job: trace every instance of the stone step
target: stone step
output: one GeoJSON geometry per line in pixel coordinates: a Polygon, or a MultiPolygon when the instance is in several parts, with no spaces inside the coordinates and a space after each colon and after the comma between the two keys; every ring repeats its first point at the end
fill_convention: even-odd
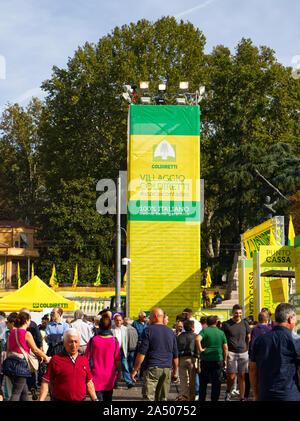
{"type": "Polygon", "coordinates": [[[224,300],[222,303],[218,304],[212,308],[216,309],[232,309],[233,305],[238,304],[239,304],[239,300],[237,296],[236,298],[232,298],[228,300],[224,300]]]}

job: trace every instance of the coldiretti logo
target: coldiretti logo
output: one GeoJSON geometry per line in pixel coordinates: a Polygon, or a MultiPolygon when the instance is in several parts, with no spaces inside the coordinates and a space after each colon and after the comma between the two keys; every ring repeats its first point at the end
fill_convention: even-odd
{"type": "Polygon", "coordinates": [[[68,304],[66,303],[33,303],[33,308],[51,308],[55,307],[68,308],[68,304]]]}
{"type": "Polygon", "coordinates": [[[168,141],[164,139],[158,145],[154,145],[153,148],[153,161],[158,162],[175,162],[176,160],[176,145],[171,145],[168,141]]]}

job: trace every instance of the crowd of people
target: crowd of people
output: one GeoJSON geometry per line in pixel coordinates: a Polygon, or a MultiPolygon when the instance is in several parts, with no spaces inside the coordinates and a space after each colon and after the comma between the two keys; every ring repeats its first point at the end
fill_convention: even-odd
{"type": "Polygon", "coordinates": [[[216,315],[194,319],[192,309],[186,308],[177,317],[172,329],[168,327],[168,315],[160,308],[153,309],[148,318],[142,310],[138,319],[134,321],[117,313],[112,317],[110,310],[104,310],[90,323],[81,310],[75,311],[73,320],[63,321],[63,309],[57,307],[42,318],[40,325],[31,320],[30,311],[24,308],[7,316],[0,311],[1,368],[0,400],[23,401],[33,400],[45,401],[49,396],[51,401],[83,401],[88,396],[93,401],[112,402],[114,389],[118,388],[122,378],[129,389],[135,386],[138,379],[142,379],[142,398],[146,401],[167,401],[172,382],[177,386],[178,394],[177,401],[205,401],[207,397],[207,385],[211,384],[211,401],[219,401],[222,382],[226,383],[225,401],[231,401],[234,393],[243,401],[249,400],[250,394],[255,401],[300,401],[300,390],[298,376],[300,369],[300,339],[294,332],[296,321],[296,308],[289,303],[281,303],[275,310],[275,321],[271,322],[271,313],[267,308],[261,309],[256,322],[249,318],[243,318],[242,307],[236,303],[232,310],[232,317],[222,323],[216,315]]]}

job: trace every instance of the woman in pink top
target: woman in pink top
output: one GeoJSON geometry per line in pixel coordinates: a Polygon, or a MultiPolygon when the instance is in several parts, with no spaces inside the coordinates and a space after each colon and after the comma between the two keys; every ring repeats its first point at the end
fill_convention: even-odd
{"type": "MultiPolygon", "coordinates": [[[[27,370],[27,364],[25,359],[24,359],[22,351],[18,345],[16,338],[17,333],[18,340],[24,351],[28,353],[32,350],[32,352],[48,363],[50,359],[47,355],[38,348],[35,343],[31,333],[26,330],[29,326],[31,318],[29,314],[21,311],[17,316],[14,325],[16,329],[12,329],[7,341],[7,358],[11,357],[15,359],[20,359],[19,366],[23,365],[22,370],[25,374],[27,370]]],[[[10,400],[13,401],[29,401],[26,378],[31,376],[29,369],[28,370],[28,374],[23,376],[10,374],[9,376],[12,383],[12,394],[10,400]]]]}
{"type": "Polygon", "coordinates": [[[113,389],[117,378],[120,379],[121,375],[121,363],[120,350],[118,342],[112,333],[111,329],[112,325],[110,317],[105,313],[100,320],[99,325],[99,334],[93,337],[88,343],[85,355],[89,361],[94,384],[97,396],[100,401],[108,402],[112,400],[113,389]]]}

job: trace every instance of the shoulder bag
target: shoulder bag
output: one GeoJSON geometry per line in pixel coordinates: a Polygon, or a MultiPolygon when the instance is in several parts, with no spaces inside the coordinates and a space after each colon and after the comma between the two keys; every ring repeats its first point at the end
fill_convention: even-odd
{"type": "Polygon", "coordinates": [[[30,348],[30,352],[28,353],[25,351],[19,342],[17,332],[17,328],[15,331],[16,339],[16,341],[23,354],[26,361],[29,369],[31,373],[37,371],[39,367],[39,363],[38,359],[34,353],[33,353],[30,348]]]}

